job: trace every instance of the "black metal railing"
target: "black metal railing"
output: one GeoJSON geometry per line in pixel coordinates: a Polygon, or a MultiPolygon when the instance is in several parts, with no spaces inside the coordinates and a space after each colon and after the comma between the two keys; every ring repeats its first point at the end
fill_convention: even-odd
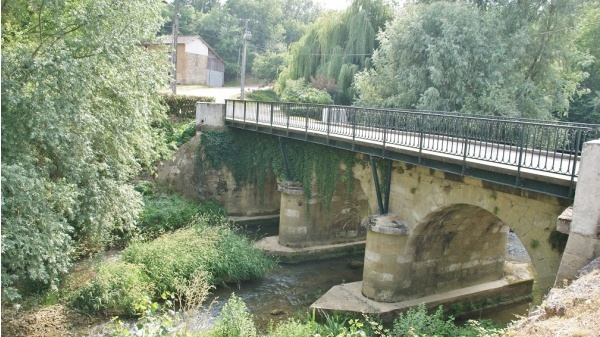
{"type": "Polygon", "coordinates": [[[529,119],[408,110],[397,110],[329,105],[231,100],[226,100],[226,119],[275,128],[286,129],[290,131],[341,137],[353,142],[362,141],[374,142],[385,148],[402,147],[418,150],[419,155],[425,152],[432,152],[461,158],[466,164],[467,160],[478,160],[516,167],[518,175],[522,168],[568,176],[573,180],[577,175],[579,159],[583,143],[590,140],[600,138],[600,125],[591,125],[552,121],[538,121],[529,119]]]}

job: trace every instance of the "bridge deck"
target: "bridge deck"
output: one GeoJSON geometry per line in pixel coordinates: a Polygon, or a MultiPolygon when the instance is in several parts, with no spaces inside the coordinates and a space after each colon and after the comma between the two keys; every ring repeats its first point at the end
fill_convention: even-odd
{"type": "Polygon", "coordinates": [[[581,145],[585,141],[600,134],[597,125],[588,126],[560,123],[538,123],[526,120],[418,112],[301,104],[289,104],[227,100],[226,105],[226,122],[229,126],[312,142],[413,164],[421,165],[460,175],[472,176],[484,180],[571,199],[576,182],[581,145]]]}

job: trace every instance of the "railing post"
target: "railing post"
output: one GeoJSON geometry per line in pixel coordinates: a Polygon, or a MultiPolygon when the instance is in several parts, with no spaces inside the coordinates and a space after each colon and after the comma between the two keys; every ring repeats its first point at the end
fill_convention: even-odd
{"type": "Polygon", "coordinates": [[[327,140],[328,145],[329,143],[330,130],[331,114],[331,108],[329,105],[327,108],[327,118],[326,122],[327,140]]]}
{"type": "Polygon", "coordinates": [[[259,102],[256,102],[256,130],[258,130],[259,118],[259,112],[260,106],[259,102]]]}
{"type": "Polygon", "coordinates": [[[309,109],[306,109],[305,118],[305,140],[307,140],[308,136],[308,121],[309,109]]]}
{"type": "Polygon", "coordinates": [[[520,177],[522,165],[524,148],[525,128],[525,124],[521,123],[521,128],[519,146],[519,151],[517,167],[517,171],[515,183],[515,186],[519,186],[521,183],[521,177],[520,177]]]}
{"type": "Polygon", "coordinates": [[[271,134],[273,133],[273,129],[274,115],[274,104],[272,101],[270,104],[270,130],[271,134]]]}
{"type": "Polygon", "coordinates": [[[286,117],[287,115],[286,124],[286,135],[289,136],[289,128],[290,120],[289,107],[289,103],[284,103],[286,107],[286,117]]]}
{"type": "Polygon", "coordinates": [[[470,127],[471,119],[467,119],[467,121],[463,146],[463,158],[461,170],[461,174],[465,176],[467,169],[467,158],[470,148],[469,135],[470,137],[470,127]]]}
{"type": "Polygon", "coordinates": [[[243,116],[243,120],[245,124],[246,121],[246,109],[247,111],[246,101],[243,101],[244,108],[243,111],[244,111],[243,116]]]}
{"type": "Polygon", "coordinates": [[[423,119],[424,119],[423,114],[420,114],[419,123],[420,135],[419,138],[420,138],[419,143],[419,151],[418,164],[420,165],[422,162],[422,156],[424,137],[424,123],[423,119]]]}
{"type": "Polygon", "coordinates": [[[582,142],[581,136],[582,130],[578,129],[580,130],[577,130],[576,139],[576,145],[574,153],[573,160],[571,176],[569,187],[569,192],[568,194],[569,198],[575,197],[574,196],[574,181],[576,174],[577,165],[577,161],[579,153],[579,147],[583,148],[583,144],[579,144],[582,142]]]}
{"type": "Polygon", "coordinates": [[[352,127],[352,150],[355,150],[355,144],[356,132],[356,128],[357,120],[356,122],[357,114],[357,110],[356,108],[352,108],[353,112],[354,113],[352,127]]]}
{"type": "Polygon", "coordinates": [[[383,134],[383,140],[382,157],[386,158],[385,157],[386,151],[386,146],[387,130],[389,126],[388,124],[389,120],[389,112],[385,112],[385,116],[383,134]]]}

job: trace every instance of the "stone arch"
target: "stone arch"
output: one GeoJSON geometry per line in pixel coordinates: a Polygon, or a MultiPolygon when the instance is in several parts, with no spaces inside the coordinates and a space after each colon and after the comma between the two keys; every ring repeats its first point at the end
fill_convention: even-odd
{"type": "Polygon", "coordinates": [[[410,239],[431,216],[460,204],[478,208],[481,212],[485,211],[501,221],[513,231],[523,243],[532,261],[536,281],[543,292],[553,285],[560,262],[561,256],[558,251],[553,250],[548,240],[551,233],[556,227],[556,219],[567,206],[566,201],[555,197],[533,193],[488,183],[478,179],[447,174],[433,169],[395,162],[391,181],[390,212],[403,221],[410,230],[410,239]]]}
{"type": "Polygon", "coordinates": [[[414,280],[410,293],[422,295],[442,292],[497,280],[503,278],[503,273],[507,239],[508,226],[494,214],[480,207],[467,204],[453,204],[434,211],[421,220],[413,230],[407,242],[404,255],[412,258],[412,272],[414,280]]]}

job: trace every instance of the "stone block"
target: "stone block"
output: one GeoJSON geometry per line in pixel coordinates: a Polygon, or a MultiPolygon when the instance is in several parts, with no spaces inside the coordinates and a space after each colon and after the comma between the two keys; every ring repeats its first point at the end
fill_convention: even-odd
{"type": "Polygon", "coordinates": [[[225,104],[218,103],[214,103],[198,102],[196,105],[196,128],[201,131],[216,130],[225,130],[225,104]]]}
{"type": "Polygon", "coordinates": [[[564,210],[558,218],[557,221],[557,230],[562,233],[567,234],[569,234],[572,220],[573,207],[571,206],[564,210]]]}

